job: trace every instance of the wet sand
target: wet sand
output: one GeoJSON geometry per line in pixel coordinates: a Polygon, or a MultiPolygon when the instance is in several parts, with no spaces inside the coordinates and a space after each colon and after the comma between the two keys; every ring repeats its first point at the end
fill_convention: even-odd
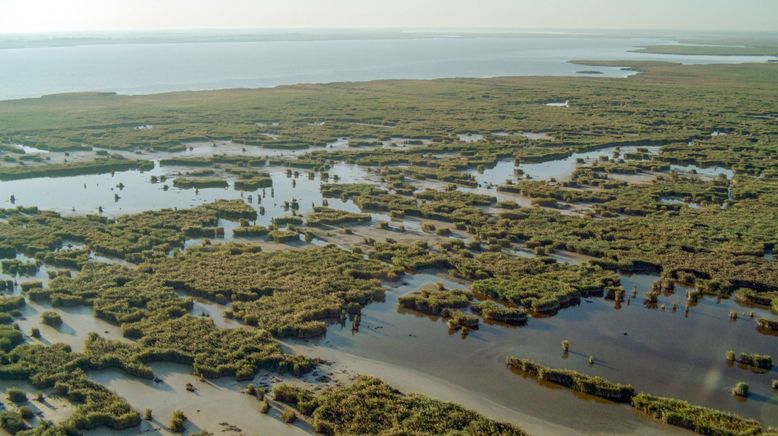
{"type": "MultiPolygon", "coordinates": [[[[139,429],[131,429],[118,433],[127,435],[140,433],[163,434],[174,434],[165,428],[170,416],[174,410],[182,410],[187,418],[186,428],[188,433],[203,430],[217,434],[274,435],[300,435],[309,434],[302,422],[295,425],[287,425],[280,420],[280,413],[274,408],[268,416],[259,412],[256,398],[240,392],[248,383],[244,382],[238,383],[234,379],[225,377],[212,381],[201,382],[198,378],[192,375],[190,367],[184,365],[169,363],[153,363],[149,365],[162,383],[131,377],[118,370],[91,371],[88,375],[90,379],[104,385],[126,399],[130,405],[141,413],[148,408],[152,409],[154,418],[151,423],[144,421],[139,429]],[[187,391],[186,383],[191,383],[195,388],[194,392],[187,391]]],[[[90,434],[117,434],[102,430],[90,434]]]]}

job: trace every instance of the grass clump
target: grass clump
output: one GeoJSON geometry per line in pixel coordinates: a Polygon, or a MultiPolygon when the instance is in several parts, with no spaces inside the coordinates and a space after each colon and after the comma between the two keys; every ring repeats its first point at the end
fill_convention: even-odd
{"type": "Polygon", "coordinates": [[[27,304],[23,296],[0,296],[0,312],[9,312],[23,307],[27,304]]]}
{"type": "Polygon", "coordinates": [[[760,330],[767,331],[778,331],[778,321],[774,321],[769,319],[761,318],[757,319],[757,324],[760,330]]]}
{"type": "Polygon", "coordinates": [[[526,311],[520,308],[509,307],[490,301],[483,301],[472,305],[473,312],[480,314],[485,320],[502,322],[510,324],[525,324],[528,319],[528,315],[526,311]]]}
{"type": "Polygon", "coordinates": [[[26,262],[14,259],[5,259],[0,262],[0,268],[4,274],[6,274],[14,276],[18,274],[21,275],[32,275],[36,274],[40,266],[37,262],[26,262]]]}
{"type": "Polygon", "coordinates": [[[71,162],[59,164],[49,164],[37,166],[26,166],[6,167],[0,168],[0,180],[5,181],[41,177],[63,177],[79,175],[98,174],[110,173],[119,171],[136,170],[146,171],[154,168],[154,163],[150,161],[132,160],[126,160],[121,158],[113,157],[108,159],[97,159],[93,161],[81,162],[71,162]]]}
{"type": "Polygon", "coordinates": [[[158,361],[172,361],[191,365],[195,374],[210,378],[232,376],[240,380],[250,380],[259,369],[286,371],[300,375],[310,370],[314,363],[307,358],[282,353],[279,344],[273,340],[269,333],[263,330],[225,329],[216,328],[211,320],[192,316],[186,316],[169,320],[144,320],[132,325],[141,333],[136,343],[128,344],[123,342],[108,340],[92,334],[87,340],[85,353],[90,357],[96,367],[103,368],[118,367],[131,374],[146,378],[153,376],[146,363],[158,361]]]}
{"type": "Polygon", "coordinates": [[[560,369],[545,367],[526,359],[521,359],[513,357],[507,357],[506,362],[508,367],[536,377],[539,380],[545,381],[563,386],[575,391],[583,392],[591,395],[607,399],[611,401],[622,403],[629,403],[635,394],[634,388],[630,385],[612,383],[602,378],[585,375],[571,370],[560,369]]]}
{"type": "Polygon", "coordinates": [[[290,424],[296,421],[297,417],[297,415],[293,409],[289,408],[286,408],[282,413],[281,417],[282,421],[288,424],[290,424]]]}
{"type": "Polygon", "coordinates": [[[273,183],[272,179],[268,173],[258,173],[252,174],[248,174],[241,174],[241,176],[234,184],[235,189],[241,191],[255,191],[258,189],[272,187],[273,183]]]}
{"type": "Polygon", "coordinates": [[[562,305],[562,301],[568,302],[579,297],[575,289],[563,282],[535,277],[529,277],[521,281],[509,279],[491,279],[481,280],[474,283],[473,289],[488,296],[510,302],[530,309],[535,312],[546,313],[555,313],[562,305]]]}
{"type": "Polygon", "coordinates": [[[499,436],[524,435],[523,431],[512,425],[491,420],[455,404],[434,400],[418,394],[405,395],[376,378],[359,376],[352,384],[328,390],[314,397],[312,403],[316,406],[309,409],[307,414],[313,418],[314,430],[319,433],[339,435],[364,434],[430,434],[495,435],[499,436]]]}
{"type": "Polygon", "coordinates": [[[443,315],[443,311],[446,309],[467,307],[473,298],[472,294],[468,291],[456,289],[448,290],[438,286],[428,286],[422,288],[407,295],[399,297],[398,303],[401,307],[414,310],[431,315],[443,315]]]}
{"type": "Polygon", "coordinates": [[[268,234],[269,239],[278,243],[297,242],[300,240],[300,235],[296,230],[288,229],[274,229],[276,230],[271,230],[268,234]]]}
{"type": "Polygon", "coordinates": [[[63,322],[61,317],[58,313],[51,311],[45,311],[41,313],[41,322],[47,325],[55,327],[62,325],[63,322]]]}
{"type": "Polygon", "coordinates": [[[446,318],[449,329],[454,330],[459,330],[460,328],[471,329],[477,329],[479,325],[479,319],[478,317],[458,310],[444,309],[442,315],[446,318]]]}
{"type": "Polygon", "coordinates": [[[16,347],[8,353],[6,363],[0,364],[0,377],[7,380],[26,380],[39,389],[53,388],[56,393],[65,397],[76,405],[76,409],[63,425],[79,430],[93,429],[102,426],[117,430],[135,427],[140,423],[140,415],[129,406],[124,400],[102,386],[89,380],[84,373],[83,368],[96,368],[84,355],[71,352],[69,347],[63,344],[55,344],[47,346],[25,344],[16,347]]]}
{"type": "Polygon", "coordinates": [[[29,429],[29,427],[20,413],[8,410],[2,410],[0,413],[0,428],[1,428],[11,434],[14,435],[25,430],[29,429]]]}
{"type": "Polygon", "coordinates": [[[668,398],[653,396],[649,394],[641,393],[632,398],[632,406],[636,409],[668,424],[688,429],[701,434],[741,434],[754,435],[762,433],[762,427],[756,420],[744,418],[734,414],[703,407],[691,405],[685,401],[668,398]]]}
{"type": "Polygon", "coordinates": [[[180,410],[174,410],[169,419],[168,428],[172,431],[176,433],[183,433],[185,430],[185,423],[187,419],[183,412],[180,410]]]}
{"type": "Polygon", "coordinates": [[[180,189],[194,189],[217,188],[226,188],[228,185],[227,181],[222,179],[201,177],[197,178],[178,177],[173,180],[173,186],[180,189]]]}
{"type": "Polygon", "coordinates": [[[742,382],[738,382],[732,389],[732,395],[738,396],[741,397],[748,397],[750,389],[750,386],[746,383],[742,382]]]}
{"type": "Polygon", "coordinates": [[[27,402],[28,398],[27,397],[26,392],[18,388],[13,387],[6,389],[6,394],[9,400],[10,401],[18,404],[27,402]]]}
{"type": "Polygon", "coordinates": [[[234,237],[258,237],[263,236],[268,234],[268,230],[265,226],[252,225],[247,226],[241,226],[234,229],[233,232],[234,237]]]}
{"type": "Polygon", "coordinates": [[[772,357],[768,355],[753,354],[745,353],[740,353],[737,359],[738,363],[744,365],[753,366],[758,368],[770,370],[773,366],[772,357]]]}
{"type": "Polygon", "coordinates": [[[331,225],[360,224],[369,223],[372,218],[370,214],[355,213],[343,211],[326,207],[315,207],[312,213],[307,218],[307,224],[311,226],[331,225]]]}
{"type": "Polygon", "coordinates": [[[23,419],[28,420],[32,419],[35,415],[35,413],[33,409],[28,406],[23,406],[18,409],[19,414],[21,415],[23,419]]]}
{"type": "Polygon", "coordinates": [[[362,306],[383,296],[383,289],[378,279],[390,279],[394,277],[389,267],[375,260],[369,260],[333,246],[307,248],[299,250],[283,250],[270,253],[257,252],[248,245],[228,245],[187,250],[183,255],[153,265],[154,275],[164,283],[197,296],[213,300],[220,294],[233,302],[232,312],[235,318],[267,330],[278,336],[310,337],[324,334],[326,322],[338,320],[342,309],[353,303],[358,303],[362,306]]]}

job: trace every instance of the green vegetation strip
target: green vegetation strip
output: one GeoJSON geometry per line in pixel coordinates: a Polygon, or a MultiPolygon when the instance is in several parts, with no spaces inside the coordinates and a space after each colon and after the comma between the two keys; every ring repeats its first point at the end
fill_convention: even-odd
{"type": "Polygon", "coordinates": [[[418,394],[403,394],[376,378],[360,376],[349,385],[332,389],[316,395],[297,387],[282,384],[274,386],[273,393],[276,400],[295,405],[302,414],[313,417],[314,431],[324,434],[338,435],[419,434],[497,435],[502,436],[526,434],[521,430],[512,425],[491,420],[455,404],[434,400],[418,394]]]}
{"type": "Polygon", "coordinates": [[[127,160],[116,158],[104,159],[86,162],[80,162],[34,166],[0,167],[0,181],[24,179],[40,177],[60,177],[82,175],[110,173],[119,171],[136,170],[147,171],[154,168],[154,163],[150,161],[131,160],[127,160]]]}
{"type": "Polygon", "coordinates": [[[686,401],[654,396],[644,393],[636,393],[632,386],[613,383],[601,378],[584,375],[575,371],[545,367],[526,359],[507,357],[506,362],[508,367],[535,377],[540,380],[560,385],[570,389],[621,403],[630,403],[634,408],[666,423],[707,435],[759,435],[766,431],[758,421],[741,417],[734,414],[704,407],[691,405],[686,401]]]}

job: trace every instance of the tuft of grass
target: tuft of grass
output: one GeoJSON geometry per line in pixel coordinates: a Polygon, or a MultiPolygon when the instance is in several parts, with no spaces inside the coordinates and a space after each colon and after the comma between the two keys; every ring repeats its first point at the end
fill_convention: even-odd
{"type": "Polygon", "coordinates": [[[187,419],[183,412],[177,409],[172,412],[172,413],[169,419],[168,424],[168,428],[172,431],[176,433],[183,433],[185,430],[185,423],[187,419]]]}
{"type": "Polygon", "coordinates": [[[12,387],[6,390],[6,394],[8,398],[11,402],[19,404],[27,402],[28,400],[26,392],[18,388],[12,387]]]}

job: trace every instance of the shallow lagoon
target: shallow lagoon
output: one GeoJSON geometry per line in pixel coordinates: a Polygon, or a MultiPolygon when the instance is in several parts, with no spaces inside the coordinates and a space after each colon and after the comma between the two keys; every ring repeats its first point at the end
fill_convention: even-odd
{"type": "Polygon", "coordinates": [[[337,352],[388,363],[439,378],[507,408],[566,426],[604,432],[644,431],[651,421],[634,418],[630,409],[555,387],[541,386],[535,380],[512,374],[505,368],[504,358],[509,355],[528,357],[552,367],[565,367],[619,382],[632,383],[637,389],[655,394],[682,398],[693,403],[728,410],[759,419],[769,425],[778,425],[778,397],[769,384],[775,373],[758,373],[745,368],[727,366],[725,351],[763,352],[774,348],[774,338],[760,334],[754,321],[743,316],[734,323],[728,319],[729,310],[753,311],[759,316],[771,316],[766,309],[745,309],[731,300],[703,299],[684,316],[685,290],[677,288],[675,295],[661,295],[659,305],[665,304],[667,309],[644,307],[642,295],[658,277],[649,275],[622,276],[622,281],[629,294],[636,285],[639,297],[617,307],[615,302],[598,297],[584,300],[579,306],[561,310],[556,316],[530,319],[526,326],[520,327],[484,323],[465,337],[449,331],[444,320],[397,308],[397,297],[427,283],[443,282],[451,288],[464,286],[438,275],[418,274],[401,279],[401,285],[389,291],[385,302],[372,304],[364,309],[359,333],[352,334],[350,327],[331,327],[325,338],[310,343],[337,352]],[[731,396],[729,389],[741,380],[751,384],[753,395],[742,401],[731,396]],[[571,352],[565,357],[559,345],[564,338],[571,342],[571,352]],[[596,362],[592,367],[586,362],[591,354],[596,362]],[[672,312],[672,302],[679,303],[679,310],[672,312]],[[749,350],[740,349],[743,343],[749,343],[749,350]],[[711,336],[718,338],[715,344],[708,341],[711,336]]]}
{"type": "MultiPolygon", "coordinates": [[[[228,188],[181,189],[171,186],[177,172],[186,170],[179,167],[161,167],[157,165],[153,170],[145,171],[132,170],[110,174],[85,175],[51,178],[44,177],[0,182],[0,192],[15,196],[16,202],[12,204],[7,195],[0,199],[0,207],[9,208],[16,206],[36,206],[44,210],[52,210],[65,214],[96,214],[101,206],[105,216],[113,216],[167,208],[185,209],[204,204],[220,199],[235,199],[253,197],[252,205],[259,211],[260,205],[266,209],[265,215],[258,218],[258,224],[268,225],[272,218],[291,214],[291,210],[285,210],[284,203],[297,199],[301,208],[296,212],[303,214],[310,212],[313,204],[322,205],[322,196],[320,192],[321,177],[318,173],[310,180],[306,171],[301,170],[298,177],[287,177],[287,169],[278,167],[260,169],[270,173],[273,180],[273,189],[266,188],[251,192],[234,190],[234,183],[230,179],[228,188]],[[167,182],[150,183],[151,176],[168,176],[167,182]],[[170,187],[166,192],[162,187],[166,184],[170,187]],[[124,185],[123,190],[117,187],[120,183],[124,185]],[[263,195],[261,203],[257,200],[263,195]],[[117,201],[115,195],[120,197],[117,201]]],[[[364,169],[355,165],[336,164],[329,171],[331,183],[337,174],[340,183],[355,183],[366,182],[373,179],[364,169]]],[[[358,208],[350,201],[344,202],[338,199],[328,199],[331,207],[357,212],[358,208]]]]}

